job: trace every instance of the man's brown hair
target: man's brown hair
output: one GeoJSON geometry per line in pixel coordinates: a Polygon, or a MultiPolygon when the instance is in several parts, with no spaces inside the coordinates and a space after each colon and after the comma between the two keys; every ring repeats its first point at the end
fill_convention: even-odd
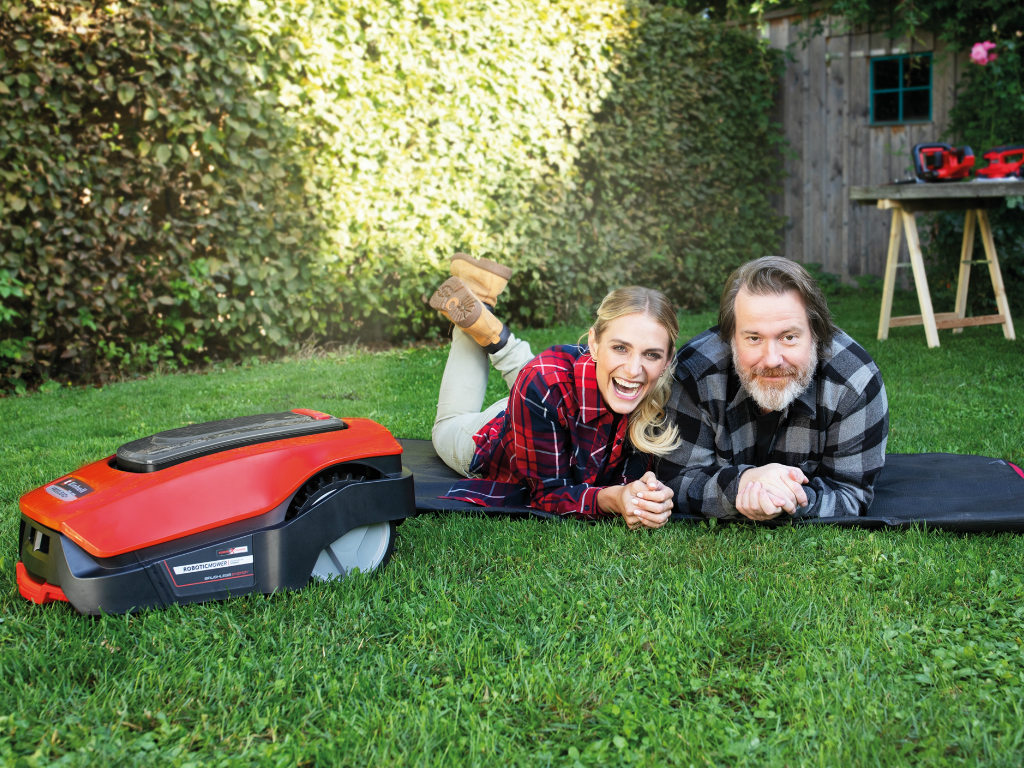
{"type": "Polygon", "coordinates": [[[735,330],[735,299],[741,288],[755,295],[783,294],[792,290],[801,297],[808,317],[808,322],[820,356],[823,356],[837,330],[823,294],[815,279],[799,264],[787,258],[776,256],[766,256],[746,263],[735,270],[727,281],[721,297],[718,323],[720,337],[727,343],[732,341],[735,330]]]}

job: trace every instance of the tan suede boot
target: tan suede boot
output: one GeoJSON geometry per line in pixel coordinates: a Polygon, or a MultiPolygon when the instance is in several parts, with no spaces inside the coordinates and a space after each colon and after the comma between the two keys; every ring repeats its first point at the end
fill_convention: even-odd
{"type": "Polygon", "coordinates": [[[500,345],[508,336],[505,327],[458,277],[451,277],[442,284],[430,298],[429,305],[443,314],[457,326],[461,328],[481,346],[490,352],[498,351],[492,348],[500,345]]]}
{"type": "Polygon", "coordinates": [[[494,261],[484,258],[475,258],[463,253],[456,253],[452,258],[450,266],[451,275],[460,278],[482,303],[491,307],[495,306],[497,297],[505,287],[512,274],[511,269],[494,261]]]}

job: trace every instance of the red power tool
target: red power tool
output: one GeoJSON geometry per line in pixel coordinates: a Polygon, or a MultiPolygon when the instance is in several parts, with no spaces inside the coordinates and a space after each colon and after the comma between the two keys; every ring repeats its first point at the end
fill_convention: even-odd
{"type": "Polygon", "coordinates": [[[990,179],[996,179],[1009,178],[1016,179],[1024,177],[1024,145],[1018,144],[995,147],[984,153],[983,157],[988,163],[987,167],[977,169],[977,176],[990,179]]]}
{"type": "Polygon", "coordinates": [[[923,143],[913,146],[912,153],[916,175],[921,182],[937,182],[961,180],[967,177],[975,161],[973,150],[968,146],[958,148],[944,143],[923,143]]]}

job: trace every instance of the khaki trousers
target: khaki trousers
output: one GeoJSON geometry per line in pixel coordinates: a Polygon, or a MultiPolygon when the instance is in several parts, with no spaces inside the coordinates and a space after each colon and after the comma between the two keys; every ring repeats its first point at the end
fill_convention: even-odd
{"type": "Polygon", "coordinates": [[[528,343],[510,334],[507,344],[498,352],[490,355],[460,328],[455,327],[448,358],[439,389],[437,413],[432,430],[432,442],[436,453],[450,468],[464,476],[468,476],[468,470],[476,449],[473,437],[484,425],[506,408],[508,400],[506,396],[483,410],[490,365],[499,371],[510,391],[522,367],[534,357],[528,343]]]}

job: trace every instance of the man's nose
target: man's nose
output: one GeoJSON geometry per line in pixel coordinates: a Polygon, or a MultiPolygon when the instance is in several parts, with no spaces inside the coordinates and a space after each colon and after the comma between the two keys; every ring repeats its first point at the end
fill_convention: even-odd
{"type": "Polygon", "coordinates": [[[778,341],[772,340],[767,343],[763,360],[764,366],[772,368],[779,367],[783,364],[784,360],[782,346],[778,341]]]}

